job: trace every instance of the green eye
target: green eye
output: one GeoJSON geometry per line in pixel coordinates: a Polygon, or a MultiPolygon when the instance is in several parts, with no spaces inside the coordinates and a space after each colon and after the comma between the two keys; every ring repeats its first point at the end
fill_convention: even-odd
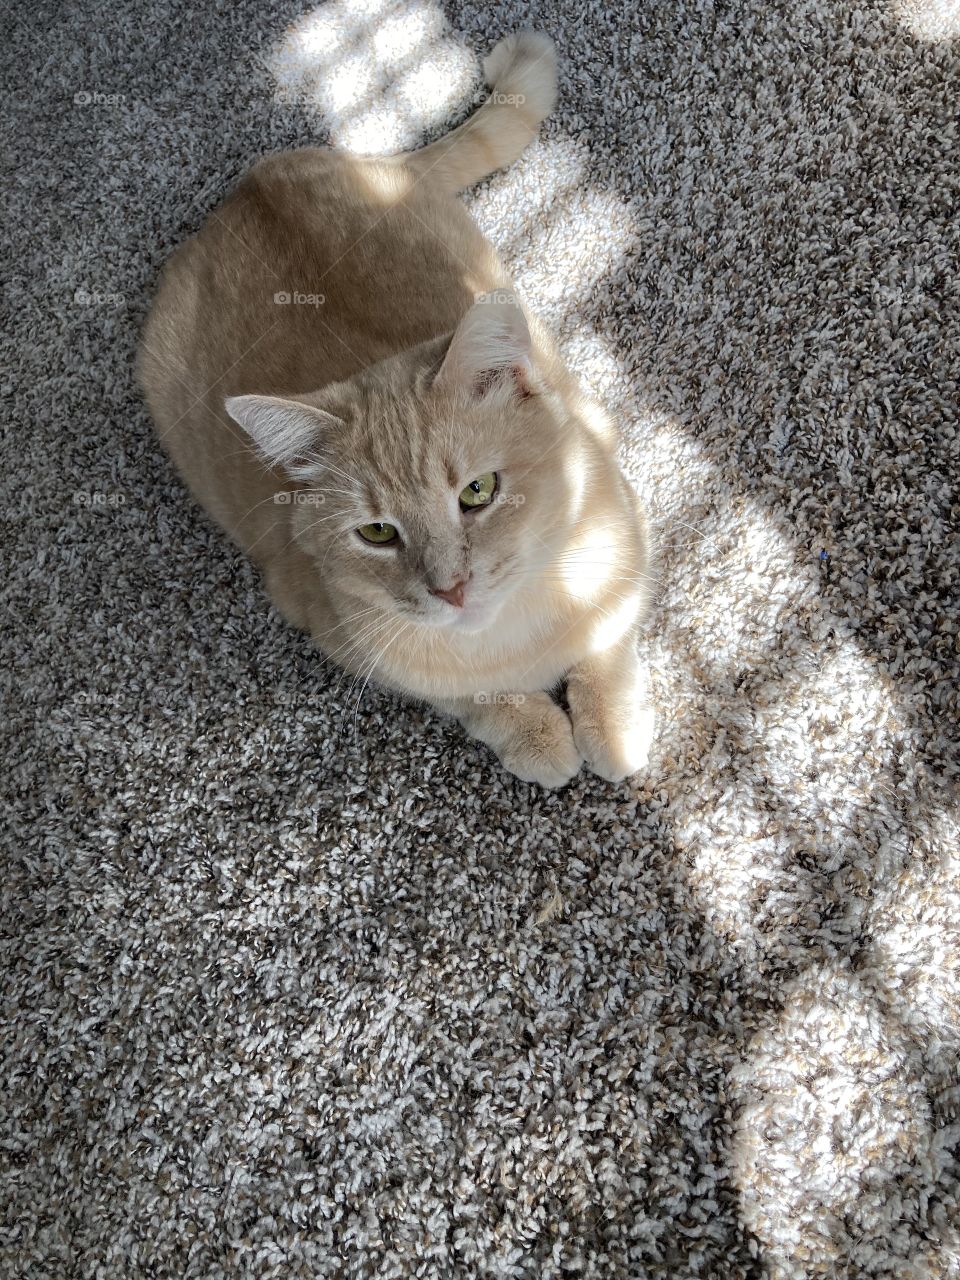
{"type": "Polygon", "coordinates": [[[374,522],[359,527],[356,532],[368,543],[379,545],[387,545],[397,540],[398,536],[396,528],[391,524],[380,522],[374,522]]]}
{"type": "Polygon", "coordinates": [[[459,501],[462,510],[468,511],[489,505],[495,495],[498,485],[498,477],[496,472],[486,473],[471,482],[460,492],[459,501]]]}

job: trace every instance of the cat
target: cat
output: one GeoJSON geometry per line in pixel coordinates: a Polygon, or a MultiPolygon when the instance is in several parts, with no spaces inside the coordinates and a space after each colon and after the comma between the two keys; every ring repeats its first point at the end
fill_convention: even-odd
{"type": "Polygon", "coordinates": [[[166,266],[138,356],[141,382],[161,440],[192,493],[255,562],[278,611],[348,672],[433,704],[495,752],[505,768],[527,782],[558,788],[575,776],[583,763],[606,780],[619,781],[645,764],[653,728],[635,636],[649,605],[649,531],[642,507],[617,466],[614,426],[562,362],[546,330],[521,304],[495,251],[455,195],[518,157],[556,102],[556,58],[549,38],[522,31],[500,40],[483,65],[492,94],[464,124],[433,144],[410,154],[368,160],[315,147],[265,157],[166,266]],[[568,712],[551,695],[565,679],[568,712]]]}

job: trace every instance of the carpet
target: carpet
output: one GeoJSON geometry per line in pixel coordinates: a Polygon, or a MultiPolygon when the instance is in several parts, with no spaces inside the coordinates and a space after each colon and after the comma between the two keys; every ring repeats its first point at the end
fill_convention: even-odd
{"type": "Polygon", "coordinates": [[[399,0],[135,5],[41,1],[4,10],[3,635],[2,1084],[0,1115],[0,1272],[7,1277],[775,1277],[960,1277],[960,883],[958,849],[960,179],[957,146],[960,16],[948,0],[636,5],[399,0]],[[479,97],[479,60],[501,34],[526,24],[549,32],[561,51],[559,107],[523,160],[465,197],[576,367],[620,418],[625,468],[649,504],[659,541],[657,605],[643,638],[661,723],[649,769],[616,788],[584,773],[555,795],[522,784],[435,713],[342,678],[272,612],[250,567],[191,502],[155,442],[132,372],[138,334],[162,263],[262,152],[324,140],[365,152],[417,146],[466,116],[479,97]]]}

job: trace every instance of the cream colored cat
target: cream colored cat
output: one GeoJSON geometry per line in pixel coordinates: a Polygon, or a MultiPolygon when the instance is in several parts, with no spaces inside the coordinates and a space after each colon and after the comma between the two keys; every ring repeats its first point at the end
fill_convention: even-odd
{"type": "Polygon", "coordinates": [[[552,787],[568,782],[584,761],[601,776],[618,781],[645,763],[652,726],[634,639],[648,599],[646,522],[615,461],[615,431],[560,360],[547,334],[518,303],[501,262],[454,195],[520,154],[554,103],[556,76],[553,46],[544,36],[523,32],[500,41],[484,65],[493,94],[472,118],[440,141],[412,155],[367,160],[314,148],[263,159],[167,266],[140,352],[142,382],[162,440],[195,496],[257,563],[276,607],[346,670],[429,702],[457,718],[520,778],[552,787]],[[569,715],[549,695],[566,678],[569,715]]]}

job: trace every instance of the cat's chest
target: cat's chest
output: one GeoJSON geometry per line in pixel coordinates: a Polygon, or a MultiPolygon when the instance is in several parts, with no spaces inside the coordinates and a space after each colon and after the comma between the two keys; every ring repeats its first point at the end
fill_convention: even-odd
{"type": "Polygon", "coordinates": [[[432,637],[425,644],[422,636],[410,636],[396,644],[393,652],[384,655],[381,677],[417,696],[457,698],[498,691],[529,693],[550,688],[584,655],[588,618],[563,618],[548,626],[542,626],[514,636],[473,634],[458,635],[452,630],[432,637]]]}

